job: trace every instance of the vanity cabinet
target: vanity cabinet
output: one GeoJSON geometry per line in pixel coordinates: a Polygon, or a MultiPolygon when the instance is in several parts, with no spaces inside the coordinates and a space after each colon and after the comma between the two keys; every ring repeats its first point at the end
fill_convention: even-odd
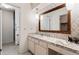
{"type": "Polygon", "coordinates": [[[47,55],[47,49],[42,47],[43,46],[41,46],[37,44],[36,46],[35,44],[35,54],[38,55],[47,55]]]}
{"type": "Polygon", "coordinates": [[[48,44],[48,49],[50,50],[48,54],[51,54],[53,52],[54,55],[76,55],[76,53],[74,53],[71,51],[65,48],[60,47],[52,44],[48,44]],[[51,50],[52,50],[52,51],[51,52],[51,50]]]}
{"type": "Polygon", "coordinates": [[[35,54],[38,55],[47,55],[47,43],[40,40],[39,39],[38,43],[35,44],[35,54]]]}
{"type": "Polygon", "coordinates": [[[28,43],[28,50],[30,50],[34,55],[35,50],[34,45],[35,45],[33,39],[29,38],[28,43]]]}
{"type": "Polygon", "coordinates": [[[43,47],[43,48],[47,48],[47,44],[48,46],[47,42],[43,41],[40,40],[39,43],[39,45],[43,47]]]}
{"type": "Polygon", "coordinates": [[[31,36],[28,40],[28,48],[33,54],[38,55],[47,55],[47,50],[48,52],[47,47],[47,43],[39,40],[40,39],[31,38],[31,36]]]}
{"type": "MultiPolygon", "coordinates": [[[[56,43],[52,41],[48,42],[50,41],[45,41],[45,39],[43,37],[42,39],[39,37],[33,36],[29,36],[28,39],[27,44],[28,42],[27,46],[28,44],[28,50],[32,52],[33,54],[38,55],[63,55],[61,54],[66,55],[76,55],[76,51],[75,53],[72,49],[68,48],[67,48],[56,43]]],[[[57,38],[52,38],[53,40],[57,38]]]]}

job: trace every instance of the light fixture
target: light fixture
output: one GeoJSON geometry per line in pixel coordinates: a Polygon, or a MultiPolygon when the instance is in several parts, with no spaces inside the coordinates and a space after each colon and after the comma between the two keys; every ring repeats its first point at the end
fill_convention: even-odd
{"type": "Polygon", "coordinates": [[[36,13],[35,17],[36,15],[36,19],[39,19],[39,14],[36,13]]]}
{"type": "Polygon", "coordinates": [[[74,8],[75,1],[73,0],[66,0],[66,6],[67,10],[72,10],[73,6],[74,8]]]}
{"type": "Polygon", "coordinates": [[[43,15],[40,16],[41,20],[43,20],[43,15]]]}
{"type": "Polygon", "coordinates": [[[35,14],[37,20],[38,18],[39,20],[38,8],[36,8],[36,16],[35,14]]]}
{"type": "Polygon", "coordinates": [[[13,7],[9,5],[4,3],[1,3],[1,7],[2,6],[5,8],[11,8],[13,7]]]}

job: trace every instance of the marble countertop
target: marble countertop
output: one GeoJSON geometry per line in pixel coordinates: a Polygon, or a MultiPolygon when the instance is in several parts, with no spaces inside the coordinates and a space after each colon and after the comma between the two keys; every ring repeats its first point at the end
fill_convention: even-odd
{"type": "Polygon", "coordinates": [[[40,35],[36,34],[29,34],[29,36],[37,38],[41,40],[42,40],[52,43],[62,46],[69,48],[73,50],[75,50],[79,52],[79,44],[77,44],[69,42],[66,40],[61,39],[57,38],[50,37],[42,35],[38,34],[40,35]]]}

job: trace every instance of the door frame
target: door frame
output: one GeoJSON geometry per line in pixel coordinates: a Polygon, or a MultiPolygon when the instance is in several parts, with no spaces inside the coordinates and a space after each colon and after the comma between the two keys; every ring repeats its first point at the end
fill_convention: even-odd
{"type": "Polygon", "coordinates": [[[20,41],[20,30],[22,30],[20,28],[21,23],[20,23],[20,7],[16,6],[14,4],[6,3],[5,4],[12,6],[13,10],[15,11],[14,17],[15,19],[14,19],[14,22],[15,22],[14,27],[16,28],[14,29],[14,34],[15,36],[14,36],[15,37],[14,39],[15,39],[15,45],[19,45],[19,41],[20,41]],[[17,25],[19,25],[18,29],[19,28],[19,30],[17,30],[17,25]],[[19,32],[18,34],[19,34],[19,36],[17,35],[17,31],[19,32]],[[19,37],[19,40],[18,40],[19,37]],[[16,23],[16,22],[18,22],[16,23]],[[19,23],[17,24],[17,23],[19,23]]]}
{"type": "Polygon", "coordinates": [[[1,40],[0,44],[1,42],[0,51],[1,53],[2,49],[2,10],[0,9],[1,16],[0,14],[1,18],[0,22],[1,20],[0,26],[1,24],[0,28],[1,26],[0,30],[1,28],[1,33],[0,33],[1,35],[0,42],[1,40]]]}
{"type": "MultiPolygon", "coordinates": [[[[21,26],[20,19],[20,7],[14,5],[9,3],[4,3],[11,6],[12,6],[15,12],[14,16],[15,14],[14,19],[15,17],[14,22],[15,23],[18,19],[19,23],[18,21],[19,25],[19,43],[20,41],[20,36],[21,38],[20,33],[21,28],[20,24],[21,26]],[[18,18],[17,19],[17,17],[18,17],[18,18]]],[[[1,18],[0,17],[1,21],[0,23],[1,25],[1,34],[0,32],[1,35],[0,42],[1,40],[0,45],[1,45],[0,48],[0,53],[2,50],[2,11],[0,6],[0,10],[1,16],[0,14],[1,18]]],[[[14,28],[14,33],[15,37],[14,35],[15,39],[14,37],[15,41],[15,45],[18,45],[16,35],[17,37],[16,32],[16,24],[14,24],[15,30],[14,28]]],[[[1,4],[1,3],[0,2],[0,4],[1,4]]]]}
{"type": "Polygon", "coordinates": [[[21,31],[20,27],[21,23],[20,23],[20,7],[16,6],[12,4],[6,3],[9,5],[13,7],[15,12],[14,16],[15,20],[14,19],[15,25],[14,23],[15,30],[14,28],[14,33],[15,37],[14,35],[15,39],[14,37],[15,41],[15,45],[19,45],[20,39],[20,29],[21,31]],[[17,25],[19,25],[18,29],[19,27],[19,29],[18,33],[19,32],[18,34],[17,32],[17,25]],[[18,20],[19,22],[18,23],[20,24],[15,24],[17,23],[18,20]],[[19,37],[19,41],[18,39],[19,37]]]}
{"type": "Polygon", "coordinates": [[[15,42],[15,10],[13,13],[13,42],[15,42]]]}

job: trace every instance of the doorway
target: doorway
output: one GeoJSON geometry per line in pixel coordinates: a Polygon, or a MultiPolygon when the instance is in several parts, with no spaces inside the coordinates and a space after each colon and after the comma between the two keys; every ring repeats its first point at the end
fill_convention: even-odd
{"type": "Polygon", "coordinates": [[[15,30],[15,25],[13,24],[15,24],[14,11],[10,10],[2,10],[2,45],[4,45],[10,43],[14,43],[15,41],[15,31],[14,28],[15,30]]]}
{"type": "Polygon", "coordinates": [[[15,44],[15,11],[14,10],[10,10],[2,9],[2,50],[1,54],[3,55],[7,55],[11,54],[9,55],[13,54],[17,54],[16,48],[17,50],[17,48],[15,44]]]}
{"type": "MultiPolygon", "coordinates": [[[[19,18],[20,16],[19,15],[21,15],[19,14],[19,7],[17,7],[13,5],[10,5],[10,7],[9,8],[6,8],[4,5],[4,4],[2,4],[3,6],[2,7],[0,7],[0,23],[2,24],[0,25],[0,49],[1,50],[0,53],[1,53],[1,55],[15,55],[19,53],[19,38],[20,36],[19,36],[19,33],[20,33],[20,18],[19,18]],[[3,6],[4,6],[4,7],[3,6]],[[18,35],[17,35],[18,34],[18,35]]],[[[6,6],[10,4],[5,4],[6,6]]]]}

